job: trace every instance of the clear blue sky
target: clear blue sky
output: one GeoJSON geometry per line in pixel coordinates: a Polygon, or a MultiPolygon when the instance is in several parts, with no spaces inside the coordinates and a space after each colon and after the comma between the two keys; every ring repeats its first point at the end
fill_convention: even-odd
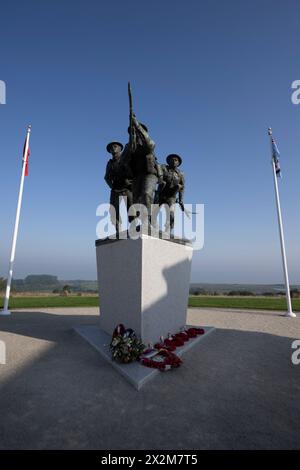
{"type": "Polygon", "coordinates": [[[300,219],[299,215],[300,187],[299,183],[300,165],[300,107],[291,103],[291,82],[300,78],[299,39],[300,3],[296,0],[215,1],[178,0],[152,1],[39,0],[15,1],[1,3],[0,51],[0,78],[7,84],[7,105],[0,105],[1,209],[0,275],[6,276],[20,174],[21,152],[27,124],[32,123],[32,133],[29,175],[26,179],[14,275],[21,278],[31,273],[57,274],[60,278],[96,278],[94,238],[97,220],[95,212],[98,204],[108,199],[108,190],[103,180],[107,157],[105,147],[108,141],[115,139],[125,142],[127,137],[128,110],[127,81],[132,81],[135,113],[150,128],[160,162],[171,152],[182,154],[187,185],[185,202],[205,203],[205,247],[194,254],[192,281],[207,282],[283,282],[267,130],[271,125],[280,150],[283,178],[280,184],[290,275],[292,283],[300,283],[300,219]]]}

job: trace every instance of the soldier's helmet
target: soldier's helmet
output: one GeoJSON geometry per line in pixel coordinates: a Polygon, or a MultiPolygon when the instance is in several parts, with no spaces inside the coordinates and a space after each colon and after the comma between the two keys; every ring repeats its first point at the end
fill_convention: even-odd
{"type": "Polygon", "coordinates": [[[169,154],[166,158],[166,163],[167,161],[168,165],[170,165],[172,157],[173,158],[177,158],[179,161],[179,165],[178,165],[179,167],[182,163],[182,159],[179,155],[175,154],[169,154]]]}
{"type": "Polygon", "coordinates": [[[110,142],[107,146],[106,149],[108,153],[111,153],[111,146],[115,144],[119,145],[121,148],[122,151],[123,149],[123,145],[119,142],[112,141],[114,142],[110,142]]]}

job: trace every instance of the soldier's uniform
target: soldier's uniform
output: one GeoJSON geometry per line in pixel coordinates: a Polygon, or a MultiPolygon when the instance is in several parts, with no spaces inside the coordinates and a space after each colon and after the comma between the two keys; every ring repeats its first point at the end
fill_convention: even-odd
{"type": "Polygon", "coordinates": [[[149,135],[146,127],[134,119],[134,124],[136,135],[136,144],[133,151],[130,154],[125,148],[125,153],[127,153],[127,161],[133,176],[132,182],[133,204],[143,204],[147,207],[149,218],[151,213],[151,206],[153,203],[156,187],[158,180],[162,175],[160,166],[158,163],[154,153],[155,144],[149,135]]]}
{"type": "MultiPolygon", "coordinates": [[[[118,232],[122,222],[120,215],[119,198],[126,196],[127,212],[129,208],[132,204],[132,176],[129,171],[128,167],[124,165],[121,158],[111,158],[107,163],[105,175],[104,179],[108,185],[111,189],[110,196],[110,204],[114,209],[116,211],[110,210],[110,214],[111,220],[118,232]]],[[[111,144],[116,143],[123,149],[123,145],[117,142],[113,142],[107,145],[107,150],[109,153],[111,144]]]]}
{"type": "Polygon", "coordinates": [[[176,200],[178,196],[178,203],[183,205],[183,200],[185,181],[183,172],[178,169],[178,167],[172,168],[169,164],[171,158],[176,157],[179,161],[179,166],[182,162],[181,156],[174,154],[170,154],[166,159],[168,165],[161,165],[163,176],[163,184],[159,188],[154,202],[160,206],[164,204],[168,205],[170,210],[170,224],[165,226],[167,230],[170,227],[172,230],[174,227],[174,215],[176,200]]]}

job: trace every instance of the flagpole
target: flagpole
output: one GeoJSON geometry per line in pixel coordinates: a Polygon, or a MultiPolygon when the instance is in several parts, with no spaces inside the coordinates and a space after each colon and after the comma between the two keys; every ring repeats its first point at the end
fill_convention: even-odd
{"type": "MultiPolygon", "coordinates": [[[[275,163],[273,154],[273,150],[272,151],[272,164],[274,183],[277,212],[279,230],[281,249],[283,267],[285,283],[286,295],[287,308],[287,312],[285,316],[296,318],[296,314],[292,310],[292,305],[291,301],[289,281],[287,263],[284,236],[282,218],[280,202],[278,186],[275,163]]],[[[272,128],[268,128],[268,133],[270,137],[271,148],[273,149],[272,144],[272,128]]]]}
{"type": "Polygon", "coordinates": [[[19,193],[17,206],[13,236],[11,249],[11,253],[9,265],[9,269],[7,281],[5,297],[4,302],[4,308],[0,311],[0,315],[10,315],[11,312],[8,309],[8,308],[13,271],[13,267],[15,256],[16,246],[18,231],[20,215],[20,210],[21,210],[25,173],[28,156],[29,143],[30,137],[31,127],[29,124],[27,131],[25,146],[23,157],[23,161],[19,193]]]}

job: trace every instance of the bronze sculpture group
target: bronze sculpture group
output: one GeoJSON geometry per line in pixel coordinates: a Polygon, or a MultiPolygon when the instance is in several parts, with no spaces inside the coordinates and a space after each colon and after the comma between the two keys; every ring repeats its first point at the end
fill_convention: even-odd
{"type": "Polygon", "coordinates": [[[129,223],[140,215],[142,220],[147,216],[147,222],[156,227],[157,216],[161,206],[165,204],[169,209],[169,217],[166,222],[165,231],[172,231],[174,227],[174,214],[176,201],[184,211],[183,199],[184,189],[184,175],[179,169],[183,159],[177,154],[171,154],[166,157],[166,164],[159,164],[155,155],[155,143],[150,137],[147,127],[138,121],[132,110],[131,90],[129,84],[130,116],[130,124],[128,128],[129,140],[125,147],[119,142],[110,142],[105,149],[112,155],[106,166],[105,180],[111,190],[110,195],[110,214],[112,222],[118,234],[122,224],[119,206],[120,198],[126,197],[127,213],[132,205],[142,205],[147,209],[143,217],[139,212],[128,216],[129,223]]]}

